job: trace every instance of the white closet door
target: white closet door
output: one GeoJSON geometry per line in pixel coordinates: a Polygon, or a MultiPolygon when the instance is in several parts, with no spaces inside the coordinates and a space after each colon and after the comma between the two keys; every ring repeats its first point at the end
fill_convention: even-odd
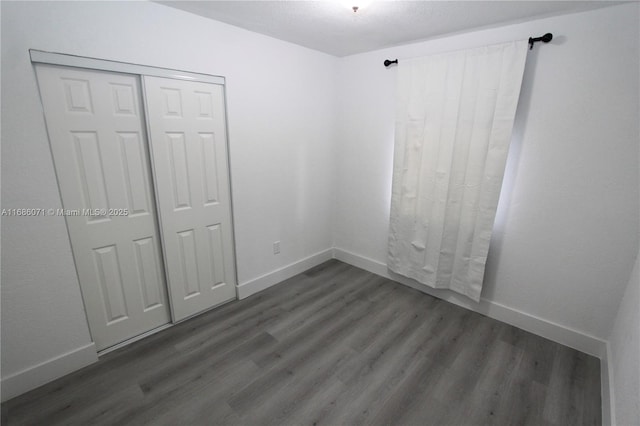
{"type": "Polygon", "coordinates": [[[98,351],[167,323],[170,319],[159,242],[141,99],[139,76],[44,65],[38,64],[36,68],[54,160],[64,208],[75,211],[66,217],[90,329],[98,351]]]}
{"type": "Polygon", "coordinates": [[[145,76],[144,81],[149,126],[163,241],[174,320],[182,319],[236,297],[233,241],[232,236],[223,85],[145,76]]]}

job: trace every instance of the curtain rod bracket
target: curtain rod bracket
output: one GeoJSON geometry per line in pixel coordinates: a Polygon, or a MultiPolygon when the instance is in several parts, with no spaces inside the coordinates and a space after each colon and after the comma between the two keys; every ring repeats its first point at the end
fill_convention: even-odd
{"type": "Polygon", "coordinates": [[[534,45],[534,43],[541,41],[545,43],[549,43],[553,38],[553,35],[550,33],[546,33],[546,34],[540,37],[532,38],[531,36],[528,41],[529,42],[530,50],[532,50],[534,45]]]}

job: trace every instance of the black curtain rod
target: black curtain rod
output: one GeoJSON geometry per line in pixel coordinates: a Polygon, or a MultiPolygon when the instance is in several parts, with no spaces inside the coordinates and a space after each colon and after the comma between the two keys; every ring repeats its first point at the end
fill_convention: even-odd
{"type": "MultiPolygon", "coordinates": [[[[528,41],[530,48],[530,50],[532,50],[535,43],[541,41],[545,43],[549,43],[553,38],[553,35],[550,33],[546,33],[546,34],[540,37],[530,37],[528,41]]],[[[392,60],[388,60],[388,59],[384,61],[384,67],[388,67],[393,64],[398,64],[398,59],[392,60]]]]}

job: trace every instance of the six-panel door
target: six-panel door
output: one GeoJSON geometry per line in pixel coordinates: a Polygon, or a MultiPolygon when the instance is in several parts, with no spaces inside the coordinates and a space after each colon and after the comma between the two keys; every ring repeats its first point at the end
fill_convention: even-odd
{"type": "Polygon", "coordinates": [[[225,125],[223,85],[145,76],[144,81],[153,161],[163,242],[174,320],[183,319],[236,297],[228,165],[225,125]]]}
{"type": "Polygon", "coordinates": [[[75,261],[92,336],[99,350],[103,349],[167,323],[170,319],[157,222],[139,76],[38,64],[36,68],[52,150],[75,261]]]}

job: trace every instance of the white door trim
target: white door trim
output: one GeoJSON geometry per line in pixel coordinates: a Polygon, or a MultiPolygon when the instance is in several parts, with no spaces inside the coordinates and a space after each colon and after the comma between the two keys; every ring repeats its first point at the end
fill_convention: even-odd
{"type": "Polygon", "coordinates": [[[225,77],[178,70],[148,66],[116,61],[93,58],[30,49],[30,57],[32,63],[40,63],[90,69],[160,77],[209,83],[220,84],[225,85],[225,77]]]}

